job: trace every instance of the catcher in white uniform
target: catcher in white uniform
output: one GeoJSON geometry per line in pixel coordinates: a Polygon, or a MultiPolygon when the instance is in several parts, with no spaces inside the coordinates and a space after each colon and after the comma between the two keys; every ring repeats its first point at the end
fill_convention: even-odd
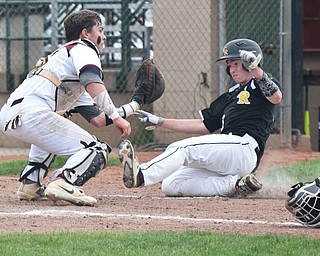
{"type": "Polygon", "coordinates": [[[126,187],[134,187],[147,186],[162,182],[162,191],[169,196],[229,196],[249,194],[260,189],[262,185],[255,178],[254,173],[263,154],[273,121],[275,105],[281,103],[282,95],[278,85],[274,81],[271,75],[265,73],[262,69],[262,51],[257,43],[248,39],[236,39],[227,43],[223,49],[223,55],[216,61],[227,65],[226,71],[236,83],[225,93],[220,96],[207,108],[200,111],[201,119],[166,119],[141,110],[137,111],[142,122],[148,122],[174,131],[202,135],[175,142],[168,146],[165,152],[148,162],[139,165],[134,153],[132,144],[127,140],[123,140],[120,146],[119,155],[124,167],[123,181],[126,187]],[[217,129],[221,129],[221,134],[213,134],[217,129]]]}
{"type": "MultiPolygon", "coordinates": [[[[118,110],[114,105],[103,83],[103,73],[101,67],[100,57],[106,38],[99,13],[88,10],[83,10],[69,15],[64,22],[67,43],[48,56],[39,60],[36,67],[10,96],[0,113],[0,127],[6,135],[22,140],[32,145],[29,157],[30,162],[22,171],[20,177],[21,184],[17,192],[18,199],[35,200],[45,196],[54,201],[59,200],[64,200],[77,205],[93,205],[97,202],[95,198],[84,194],[80,187],[106,167],[111,148],[105,143],[100,141],[79,126],[63,116],[66,111],[77,106],[92,105],[96,104],[104,113],[98,115],[91,121],[98,125],[106,121],[106,114],[121,133],[121,139],[131,134],[131,127],[128,121],[121,117],[118,110]],[[56,154],[69,157],[64,166],[54,172],[51,183],[45,188],[43,184],[43,179],[47,174],[49,166],[56,154]]],[[[136,110],[140,108],[139,97],[122,107],[120,112],[122,116],[129,116],[136,110]]]]}

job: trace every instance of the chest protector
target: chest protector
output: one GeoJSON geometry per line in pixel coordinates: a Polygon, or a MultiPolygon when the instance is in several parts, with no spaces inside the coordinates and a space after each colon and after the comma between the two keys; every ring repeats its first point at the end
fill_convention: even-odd
{"type": "MultiPolygon", "coordinates": [[[[45,57],[40,58],[37,63],[35,68],[30,72],[28,76],[31,77],[35,75],[41,76],[47,79],[53,83],[57,87],[55,99],[56,103],[55,110],[59,115],[63,115],[66,111],[70,110],[71,106],[82,96],[85,91],[84,85],[81,85],[79,80],[71,80],[61,81],[56,75],[49,71],[44,69],[43,68],[50,59],[58,49],[49,55],[45,57]]],[[[75,40],[77,41],[72,41],[62,46],[61,48],[70,45],[77,43],[87,46],[84,42],[80,40],[75,40]]]]}
{"type": "Polygon", "coordinates": [[[70,110],[71,106],[80,98],[85,91],[85,89],[83,85],[81,85],[79,81],[74,81],[69,82],[62,82],[58,88],[57,87],[56,106],[55,112],[61,115],[62,115],[69,110],[70,110]]]}

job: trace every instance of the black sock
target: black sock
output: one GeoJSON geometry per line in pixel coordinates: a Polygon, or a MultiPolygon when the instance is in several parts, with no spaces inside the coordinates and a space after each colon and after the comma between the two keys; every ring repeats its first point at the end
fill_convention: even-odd
{"type": "Polygon", "coordinates": [[[141,171],[140,169],[138,172],[138,186],[140,186],[144,184],[144,177],[142,172],[141,171]]]}

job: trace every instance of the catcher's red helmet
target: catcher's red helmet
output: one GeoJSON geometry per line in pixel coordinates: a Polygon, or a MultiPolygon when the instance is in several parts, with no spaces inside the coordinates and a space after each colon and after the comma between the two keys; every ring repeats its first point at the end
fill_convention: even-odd
{"type": "MultiPolygon", "coordinates": [[[[257,57],[260,53],[262,57],[263,55],[262,51],[260,47],[255,41],[248,39],[236,39],[229,42],[224,46],[222,56],[216,61],[217,63],[231,59],[239,59],[240,55],[239,50],[244,50],[252,52],[253,52],[257,57]]],[[[262,66],[262,58],[261,60],[258,66],[262,66]]]]}
{"type": "Polygon", "coordinates": [[[316,178],[313,182],[301,183],[296,184],[292,188],[288,193],[289,199],[287,199],[285,205],[287,210],[291,212],[295,218],[297,222],[309,227],[320,227],[320,178],[316,178]]]}

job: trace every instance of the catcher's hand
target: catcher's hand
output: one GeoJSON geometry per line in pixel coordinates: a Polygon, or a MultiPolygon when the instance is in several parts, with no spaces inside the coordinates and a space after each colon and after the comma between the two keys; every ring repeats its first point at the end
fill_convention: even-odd
{"type": "Polygon", "coordinates": [[[152,59],[147,59],[142,62],[136,73],[135,87],[132,98],[141,104],[149,104],[155,101],[162,96],[165,89],[165,81],[163,75],[159,69],[155,65],[152,59]]]}
{"type": "Polygon", "coordinates": [[[240,57],[243,64],[246,70],[250,72],[256,68],[260,62],[262,58],[261,54],[260,53],[257,57],[253,52],[243,50],[239,50],[240,57]]]}
{"type": "Polygon", "coordinates": [[[141,110],[138,110],[134,113],[138,115],[139,115],[139,120],[144,123],[149,122],[147,123],[151,123],[155,125],[160,126],[163,124],[164,120],[164,118],[157,116],[145,111],[141,110]]]}

